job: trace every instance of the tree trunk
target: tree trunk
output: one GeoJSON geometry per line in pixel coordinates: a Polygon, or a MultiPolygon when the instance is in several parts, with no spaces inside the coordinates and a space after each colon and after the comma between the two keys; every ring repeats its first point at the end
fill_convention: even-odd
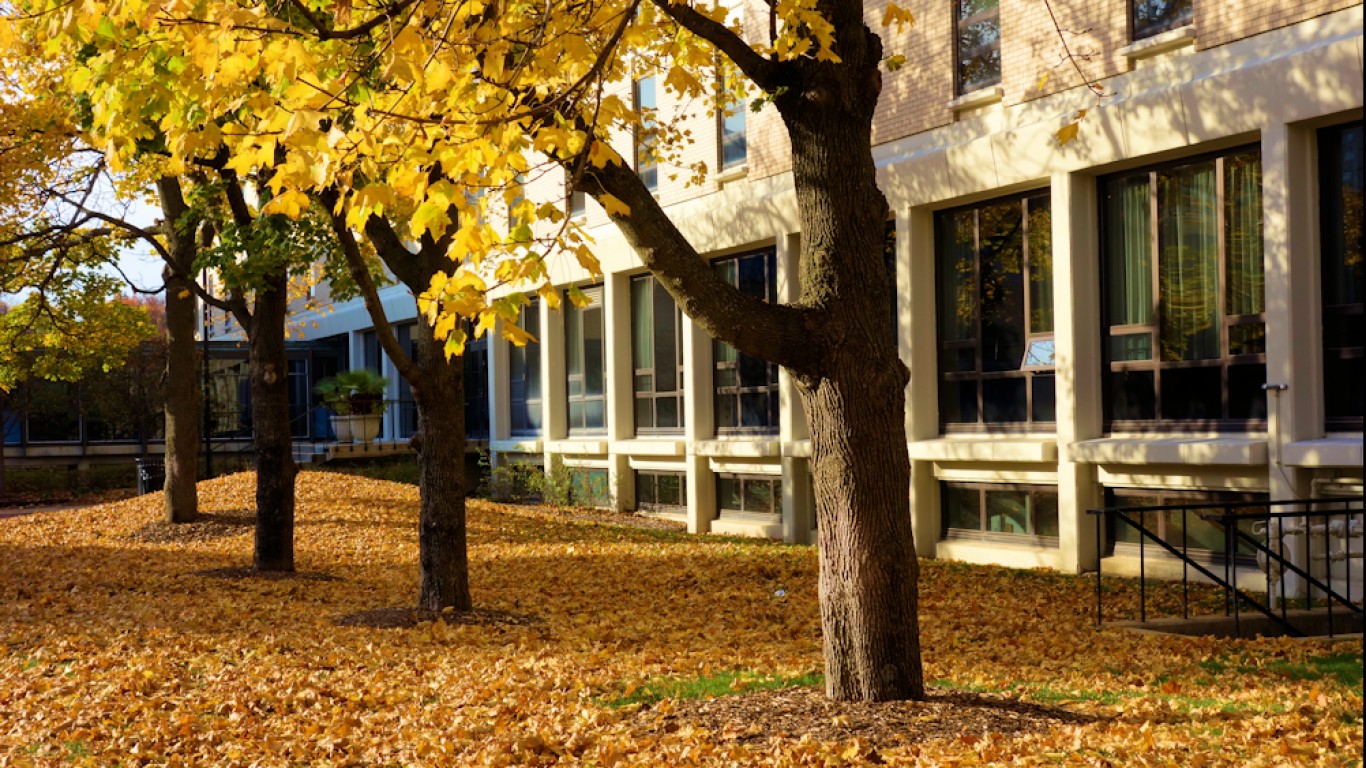
{"type": "Polygon", "coordinates": [[[248,337],[257,480],[256,500],[257,514],[255,534],[254,567],[257,571],[294,571],[293,545],[294,533],[294,484],[296,468],[293,458],[290,416],[288,404],[288,368],[284,333],[288,302],[286,274],[282,271],[264,279],[258,289],[248,337]]]}
{"type": "Polygon", "coordinates": [[[200,392],[196,372],[196,348],[195,331],[197,306],[186,281],[173,275],[168,270],[166,277],[167,356],[164,388],[165,408],[165,521],[171,523],[191,522],[197,518],[197,481],[199,453],[200,392]]]}
{"type": "Polygon", "coordinates": [[[158,190],[165,219],[168,247],[172,262],[164,272],[167,339],[164,390],[165,467],[164,496],[164,520],[169,523],[191,522],[197,518],[197,488],[199,453],[200,393],[198,384],[195,330],[197,303],[191,290],[190,277],[196,252],[196,223],[186,218],[188,208],[178,181],[171,176],[158,180],[158,190]]]}
{"type": "Polygon", "coordinates": [[[466,507],[464,390],[462,357],[445,358],[442,343],[434,338],[431,327],[421,315],[415,335],[418,347],[415,361],[421,376],[410,383],[418,414],[418,434],[412,439],[417,452],[420,477],[420,582],[418,604],[419,609],[437,611],[447,607],[464,612],[472,607],[468,574],[466,507]]]}

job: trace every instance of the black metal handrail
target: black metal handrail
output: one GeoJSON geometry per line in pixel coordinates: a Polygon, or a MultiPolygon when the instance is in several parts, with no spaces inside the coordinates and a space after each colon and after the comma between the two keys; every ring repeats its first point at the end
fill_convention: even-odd
{"type": "Polygon", "coordinates": [[[1360,619],[1363,609],[1351,600],[1352,519],[1363,515],[1362,497],[1268,501],[1237,501],[1149,506],[1130,506],[1087,510],[1097,517],[1096,533],[1097,561],[1096,578],[1097,626],[1103,622],[1102,558],[1106,516],[1139,532],[1140,621],[1147,622],[1146,543],[1150,540],[1182,563],[1182,617],[1189,618],[1189,575],[1192,568],[1225,592],[1225,615],[1232,615],[1236,633],[1241,635],[1241,613],[1244,605],[1269,618],[1291,636],[1301,636],[1306,633],[1293,622],[1287,611],[1285,581],[1287,570],[1306,581],[1306,605],[1312,605],[1315,589],[1327,598],[1329,636],[1334,633],[1333,604],[1339,604],[1360,619]],[[1199,518],[1221,528],[1224,534],[1223,573],[1222,577],[1191,555],[1189,537],[1189,514],[1196,511],[1199,518]],[[1239,528],[1239,523],[1250,520],[1264,523],[1268,543],[1273,535],[1272,520],[1300,519],[1303,531],[1289,530],[1290,535],[1304,534],[1305,569],[1298,566],[1286,556],[1284,526],[1276,526],[1276,550],[1239,528]],[[1252,593],[1237,587],[1237,546],[1245,543],[1265,561],[1267,589],[1265,603],[1252,593]],[[1182,540],[1179,549],[1145,524],[1144,514],[1180,511],[1182,540]],[[1333,589],[1333,554],[1328,546],[1335,517],[1341,517],[1344,545],[1342,559],[1347,565],[1345,595],[1333,589]],[[1317,526],[1323,529],[1326,582],[1312,575],[1312,541],[1317,526]],[[1279,570],[1280,613],[1274,611],[1271,568],[1279,570]],[[1265,508],[1257,512],[1238,511],[1250,508],[1265,508]],[[1272,511],[1277,507],[1297,507],[1283,511],[1272,511]]]}

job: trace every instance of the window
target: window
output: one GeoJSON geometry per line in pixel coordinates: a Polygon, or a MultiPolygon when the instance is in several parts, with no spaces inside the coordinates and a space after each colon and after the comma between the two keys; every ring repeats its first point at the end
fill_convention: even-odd
{"type": "MultiPolygon", "coordinates": [[[[723,170],[732,168],[745,164],[747,160],[746,113],[748,109],[748,101],[739,100],[727,109],[718,110],[718,126],[720,166],[723,170]]],[[[725,89],[724,75],[718,87],[725,89]]]]}
{"type": "Polygon", "coordinates": [[[999,0],[957,0],[957,10],[955,22],[957,73],[957,91],[960,95],[1000,83],[1001,78],[1001,64],[999,0]]]}
{"type": "Polygon", "coordinates": [[[588,469],[576,468],[569,471],[569,486],[568,491],[570,504],[577,506],[598,507],[606,507],[611,505],[611,496],[609,489],[608,471],[599,469],[588,469]]]}
{"type": "Polygon", "coordinates": [[[474,338],[473,324],[467,322],[467,338],[463,358],[463,372],[465,428],[467,437],[473,439],[487,439],[490,433],[488,387],[488,351],[490,335],[486,334],[478,339],[474,338]]]}
{"type": "Polygon", "coordinates": [[[602,285],[585,288],[581,291],[589,300],[585,306],[579,307],[570,302],[565,302],[565,355],[568,401],[568,421],[570,434],[605,430],[605,360],[602,285]]]}
{"type": "Polygon", "coordinates": [[[1058,547],[1058,514],[1056,490],[1045,486],[943,483],[941,496],[944,538],[995,540],[1014,543],[1029,543],[1028,539],[1041,546],[1058,547]]]}
{"type": "MultiPolygon", "coordinates": [[[[1128,517],[1141,523],[1147,530],[1178,550],[1195,550],[1222,556],[1227,550],[1226,532],[1222,526],[1201,517],[1201,513],[1218,513],[1218,509],[1170,509],[1128,513],[1128,517]]],[[[1232,507],[1231,512],[1248,512],[1265,511],[1265,506],[1255,506],[1259,500],[1265,502],[1267,496],[1221,492],[1182,492],[1136,489],[1109,490],[1107,497],[1107,507],[1147,507],[1244,502],[1252,505],[1246,508],[1232,507]]],[[[1130,524],[1119,522],[1117,515],[1109,513],[1106,520],[1108,548],[1107,554],[1137,554],[1142,534],[1130,524]]],[[[1240,556],[1251,556],[1256,553],[1250,545],[1243,543],[1236,547],[1240,556]]],[[[1166,554],[1150,539],[1143,544],[1154,554],[1166,554]]],[[[1254,520],[1239,522],[1239,529],[1252,534],[1254,520]]]]}
{"type": "Polygon", "coordinates": [[[654,192],[658,187],[658,170],[655,152],[656,138],[654,131],[656,126],[655,115],[657,106],[655,77],[647,77],[633,83],[633,99],[634,109],[640,117],[640,127],[636,130],[635,143],[636,170],[646,188],[654,192]]]}
{"type": "Polygon", "coordinates": [[[666,512],[682,512],[686,510],[687,502],[686,475],[679,473],[652,472],[636,471],[635,480],[637,509],[641,511],[666,512]]]}
{"type": "Polygon", "coordinates": [[[1132,0],[1132,22],[1133,28],[1132,39],[1138,40],[1150,37],[1166,31],[1185,26],[1192,22],[1192,0],[1132,0]]]}
{"type": "MultiPolygon", "coordinates": [[[[510,428],[512,435],[526,436],[539,434],[542,426],[542,403],[540,347],[539,341],[529,341],[523,346],[509,345],[510,428]]],[[[522,309],[517,326],[535,337],[540,334],[539,313],[539,300],[533,300],[522,309]]]]}
{"type": "Polygon", "coordinates": [[[1244,428],[1265,420],[1265,332],[1262,233],[1261,165],[1258,150],[1243,151],[1112,177],[1102,181],[1102,289],[1103,355],[1106,359],[1105,416],[1111,428],[1139,428],[1157,425],[1244,428]]]}
{"type": "MultiPolygon", "coordinates": [[[[756,433],[771,434],[778,430],[778,366],[739,352],[725,343],[713,340],[714,361],[715,417],[718,434],[756,433]]],[[[745,294],[771,302],[776,301],[776,250],[770,249],[756,253],[721,259],[713,262],[713,267],[724,280],[745,294]]]]}
{"type": "Polygon", "coordinates": [[[941,424],[954,429],[980,429],[987,425],[1031,425],[1055,421],[1055,379],[1053,369],[1053,284],[1051,250],[1051,211],[1048,193],[1000,199],[938,214],[936,222],[936,283],[938,314],[939,402],[941,424]]]}
{"type": "Polygon", "coordinates": [[[633,385],[635,405],[635,425],[638,433],[665,432],[680,432],[683,428],[683,374],[682,315],[674,300],[650,274],[632,278],[631,282],[632,312],[633,385]]]}
{"type": "Polygon", "coordinates": [[[82,438],[79,403],[75,384],[37,379],[26,382],[27,440],[32,443],[59,442],[80,442],[82,438]]]}
{"type": "Polygon", "coordinates": [[[1364,325],[1363,298],[1366,294],[1366,267],[1363,263],[1363,123],[1322,130],[1319,135],[1324,357],[1325,406],[1326,426],[1329,430],[1361,431],[1363,425],[1363,340],[1366,336],[1364,325]]]}
{"type": "MultiPolygon", "coordinates": [[[[417,409],[408,380],[402,376],[397,377],[398,397],[396,423],[396,437],[400,439],[408,439],[415,435],[418,429],[417,409]]],[[[400,347],[406,351],[411,359],[417,360],[417,340],[414,336],[420,332],[416,323],[408,323],[394,328],[395,337],[400,347]]]]}
{"type": "Polygon", "coordinates": [[[737,517],[782,518],[782,499],[781,478],[776,476],[758,475],[747,475],[723,473],[717,475],[717,496],[720,516],[737,517]]]}
{"type": "Polygon", "coordinates": [[[586,193],[573,188],[573,177],[566,171],[566,203],[568,210],[568,215],[572,218],[582,217],[586,215],[586,193]]]}

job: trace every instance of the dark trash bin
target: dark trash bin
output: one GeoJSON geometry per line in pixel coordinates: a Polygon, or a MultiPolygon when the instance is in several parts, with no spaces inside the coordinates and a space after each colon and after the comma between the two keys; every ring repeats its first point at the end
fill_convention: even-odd
{"type": "Polygon", "coordinates": [[[137,493],[141,495],[164,489],[165,481],[165,464],[163,459],[137,459],[137,493]]]}

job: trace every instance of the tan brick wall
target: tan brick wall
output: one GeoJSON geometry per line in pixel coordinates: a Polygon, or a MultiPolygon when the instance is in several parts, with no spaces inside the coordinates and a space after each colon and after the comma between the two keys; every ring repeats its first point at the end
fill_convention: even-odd
{"type": "Polygon", "coordinates": [[[885,28],[881,25],[886,7],[885,0],[865,4],[865,19],[870,28],[882,36],[885,56],[905,56],[905,66],[894,72],[884,72],[883,90],[875,119],[873,134],[874,144],[880,144],[952,123],[953,115],[945,106],[954,96],[953,2],[919,0],[901,3],[913,13],[916,22],[898,35],[895,26],[885,28]]]}
{"type": "Polygon", "coordinates": [[[1128,63],[1118,50],[1128,44],[1128,0],[1089,0],[1085,2],[1070,2],[1055,0],[1052,4],[1056,25],[1043,2],[1004,2],[1001,9],[1002,41],[1002,85],[1005,104],[1020,103],[1081,85],[1086,81],[1101,80],[1127,71],[1128,63]],[[1075,63],[1066,55],[1070,49],[1075,63]]]}
{"type": "Polygon", "coordinates": [[[1197,33],[1197,46],[1201,49],[1212,48],[1276,29],[1288,26],[1325,14],[1361,5],[1361,0],[1248,0],[1244,2],[1218,2],[1194,0],[1194,23],[1197,33]]]}

